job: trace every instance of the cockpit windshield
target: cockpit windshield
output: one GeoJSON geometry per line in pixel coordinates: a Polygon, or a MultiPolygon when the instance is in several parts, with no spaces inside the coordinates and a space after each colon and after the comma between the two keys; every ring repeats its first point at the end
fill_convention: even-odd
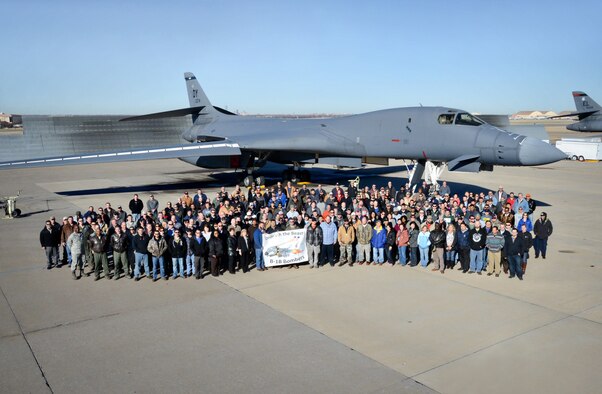
{"type": "Polygon", "coordinates": [[[455,123],[457,125],[479,126],[483,124],[484,124],[484,122],[468,113],[460,113],[456,116],[455,123]]]}
{"type": "Polygon", "coordinates": [[[449,113],[447,114],[443,114],[439,115],[438,119],[438,123],[446,125],[447,124],[453,124],[455,114],[453,113],[449,113]]]}

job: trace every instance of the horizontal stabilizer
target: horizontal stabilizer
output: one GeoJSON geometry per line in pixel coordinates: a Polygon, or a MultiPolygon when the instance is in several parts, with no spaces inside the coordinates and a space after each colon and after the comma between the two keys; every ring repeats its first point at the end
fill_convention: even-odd
{"type": "Polygon", "coordinates": [[[581,120],[599,111],[587,111],[585,112],[577,112],[561,115],[559,115],[548,117],[548,119],[560,118],[567,117],[572,117],[576,116],[581,120]]]}
{"type": "Polygon", "coordinates": [[[239,145],[230,141],[225,142],[187,144],[181,145],[164,146],[160,147],[156,146],[145,148],[134,148],[129,150],[86,154],[44,158],[26,160],[7,162],[0,162],[0,169],[6,169],[59,166],[81,164],[89,164],[144,160],[176,158],[188,157],[240,155],[239,145]]]}
{"type": "Polygon", "coordinates": [[[481,156],[477,155],[463,155],[459,157],[448,162],[447,165],[449,171],[474,172],[479,172],[480,163],[476,161],[481,156]]]}
{"type": "Polygon", "coordinates": [[[195,107],[189,107],[180,109],[161,112],[143,115],[124,118],[119,121],[129,121],[142,120],[157,119],[183,116],[190,115],[195,115],[202,111],[205,106],[199,106],[195,107]]]}

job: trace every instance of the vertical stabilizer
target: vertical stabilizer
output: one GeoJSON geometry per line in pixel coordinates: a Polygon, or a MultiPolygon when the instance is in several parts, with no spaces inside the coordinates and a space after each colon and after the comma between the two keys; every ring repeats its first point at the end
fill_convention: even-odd
{"type": "Polygon", "coordinates": [[[209,100],[200,86],[196,78],[193,73],[187,72],[184,75],[186,82],[189,100],[190,107],[205,106],[204,112],[214,112],[215,110],[211,104],[209,100]]]}
{"type": "Polygon", "coordinates": [[[573,95],[577,111],[580,112],[585,112],[598,111],[602,109],[594,100],[585,93],[580,91],[573,91],[572,94],[573,95]]]}

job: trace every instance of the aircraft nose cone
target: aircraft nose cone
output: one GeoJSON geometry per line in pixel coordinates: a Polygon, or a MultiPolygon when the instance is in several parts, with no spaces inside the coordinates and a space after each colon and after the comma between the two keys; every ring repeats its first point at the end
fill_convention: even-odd
{"type": "Polygon", "coordinates": [[[552,145],[538,139],[530,137],[527,137],[521,144],[519,150],[519,160],[522,165],[530,166],[547,164],[566,159],[567,155],[552,145]]]}

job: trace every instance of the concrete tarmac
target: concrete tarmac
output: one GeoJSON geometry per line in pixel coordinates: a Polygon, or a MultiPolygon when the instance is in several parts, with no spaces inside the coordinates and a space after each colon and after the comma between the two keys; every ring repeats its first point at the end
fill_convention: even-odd
{"type": "MultiPolygon", "coordinates": [[[[66,267],[47,271],[37,236],[48,216],[60,217],[108,202],[125,206],[137,190],[144,202],[152,191],[161,203],[174,200],[186,190],[195,193],[197,183],[212,197],[217,189],[204,172],[176,160],[157,161],[107,165],[0,171],[1,195],[24,189],[18,204],[26,217],[0,222],[0,392],[129,392],[286,393],[329,392],[337,393],[406,392],[479,393],[537,393],[598,392],[602,382],[598,366],[602,358],[602,273],[599,252],[602,246],[597,203],[602,198],[601,165],[596,163],[561,162],[537,168],[496,168],[493,173],[467,174],[445,172],[454,193],[467,185],[494,190],[501,184],[507,191],[530,192],[555,225],[547,260],[531,259],[524,281],[473,275],[448,270],[443,274],[420,268],[362,266],[290,270],[286,268],[194,280],[143,281],[72,280],[66,267]]],[[[393,181],[398,186],[404,173],[362,177],[361,183],[393,181]]],[[[344,176],[342,183],[356,176],[344,176]]]]}

